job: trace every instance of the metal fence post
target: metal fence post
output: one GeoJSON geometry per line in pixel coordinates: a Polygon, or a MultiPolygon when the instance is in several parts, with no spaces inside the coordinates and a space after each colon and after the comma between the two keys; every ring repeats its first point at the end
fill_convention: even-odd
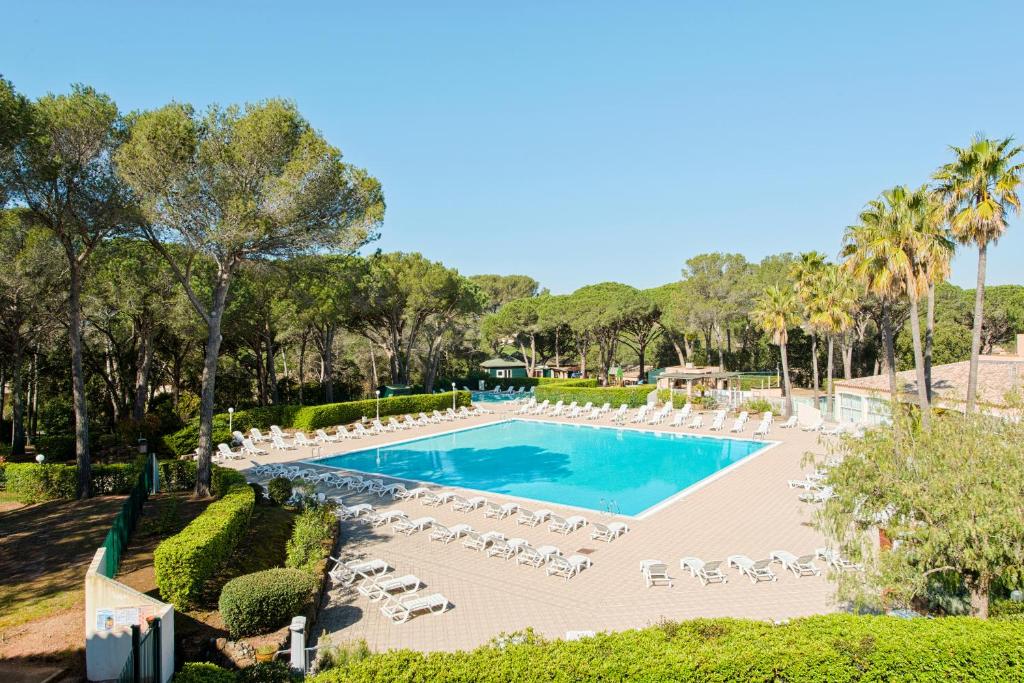
{"type": "Polygon", "coordinates": [[[131,646],[132,668],[132,679],[133,683],[138,683],[141,679],[140,637],[141,630],[139,625],[133,624],[131,627],[131,646]]]}
{"type": "Polygon", "coordinates": [[[151,631],[150,638],[153,639],[153,679],[154,683],[163,683],[161,676],[162,652],[162,641],[161,634],[162,622],[159,617],[154,617],[150,622],[150,627],[151,631]]]}
{"type": "Polygon", "coordinates": [[[306,669],[305,635],[306,617],[302,616],[295,616],[290,625],[291,638],[290,645],[290,668],[304,673],[306,669]]]}

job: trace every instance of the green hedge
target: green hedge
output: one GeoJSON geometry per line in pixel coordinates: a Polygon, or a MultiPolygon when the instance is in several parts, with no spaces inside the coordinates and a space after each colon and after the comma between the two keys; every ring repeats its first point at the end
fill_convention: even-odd
{"type": "Polygon", "coordinates": [[[305,570],[290,568],[276,568],[237,577],[226,583],[220,595],[218,608],[230,635],[233,639],[270,632],[290,622],[293,617],[299,615],[311,600],[314,592],[319,586],[319,579],[305,570]]]}
{"type": "Polygon", "coordinates": [[[465,386],[476,392],[480,380],[484,381],[487,391],[499,386],[504,389],[510,386],[517,388],[524,387],[535,387],[541,385],[547,386],[558,384],[576,386],[598,386],[597,380],[581,378],[574,379],[535,377],[497,378],[487,376],[470,379],[458,379],[445,381],[441,386],[446,386],[454,381],[458,388],[465,386]]]}
{"type": "Polygon", "coordinates": [[[332,509],[327,506],[310,506],[303,510],[297,517],[286,547],[285,567],[301,569],[308,572],[315,573],[320,563],[329,556],[333,539],[334,530],[337,525],[337,519],[332,509]]]}
{"type": "Polygon", "coordinates": [[[438,652],[426,654],[403,650],[374,655],[313,676],[313,683],[331,683],[392,680],[421,681],[721,681],[773,682],[778,681],[1019,681],[1024,660],[1024,622],[1005,620],[982,621],[969,618],[905,619],[834,614],[797,620],[779,627],[766,622],[723,619],[668,622],[652,627],[572,641],[545,642],[529,637],[524,643],[506,642],[503,647],[491,645],[469,652],[438,652]]]}
{"type": "Polygon", "coordinates": [[[173,683],[235,683],[237,677],[234,672],[208,662],[185,662],[181,670],[174,674],[173,683]]]}
{"type": "MultiPolygon", "coordinates": [[[[246,432],[253,427],[266,431],[271,424],[308,431],[353,422],[364,416],[376,416],[376,399],[311,406],[271,406],[235,412],[231,423],[233,430],[246,432]]],[[[417,394],[380,399],[380,415],[385,416],[441,410],[452,406],[452,392],[437,394],[417,394]]],[[[163,437],[164,444],[170,452],[179,455],[192,453],[198,447],[199,425],[198,420],[194,420],[178,431],[163,437]]],[[[227,412],[213,416],[213,443],[230,442],[232,437],[227,412]]],[[[469,406],[471,402],[469,393],[459,390],[456,397],[456,406],[469,406]]]]}
{"type": "MultiPolygon", "coordinates": [[[[61,464],[7,463],[0,469],[0,490],[5,490],[20,502],[31,504],[54,500],[74,500],[77,496],[78,467],[61,464]]],[[[97,495],[122,495],[130,493],[138,478],[140,464],[92,464],[91,477],[93,492],[97,495]]]]}
{"type": "Polygon", "coordinates": [[[576,400],[581,406],[589,401],[596,406],[600,406],[607,402],[615,408],[624,403],[631,407],[637,407],[646,403],[647,396],[653,389],[653,385],[643,385],[635,387],[615,387],[567,386],[563,383],[555,386],[542,386],[537,388],[535,394],[537,401],[549,400],[552,404],[560,400],[568,404],[576,400]]]}
{"type": "MultiPolygon", "coordinates": [[[[197,463],[193,460],[162,460],[158,462],[159,472],[160,490],[164,492],[190,491],[195,488],[197,476],[197,463]]],[[[245,476],[235,470],[228,468],[224,468],[214,464],[211,476],[211,491],[214,496],[220,497],[235,484],[246,485],[245,476]]]]}
{"type": "MultiPolygon", "coordinates": [[[[366,400],[306,407],[300,410],[290,426],[296,429],[306,431],[354,422],[364,416],[376,416],[376,399],[366,400]]],[[[380,399],[380,416],[413,414],[435,410],[443,411],[453,406],[453,396],[452,391],[438,394],[418,394],[380,399]]],[[[455,394],[456,406],[471,406],[471,393],[458,390],[455,394]]]]}
{"type": "MultiPolygon", "coordinates": [[[[161,542],[154,552],[154,566],[157,585],[163,599],[173,603],[178,610],[192,605],[206,581],[212,577],[228,558],[245,532],[255,501],[254,490],[244,483],[234,483],[222,498],[214,502],[179,533],[161,542]]],[[[222,481],[234,480],[228,474],[222,481]]]]}

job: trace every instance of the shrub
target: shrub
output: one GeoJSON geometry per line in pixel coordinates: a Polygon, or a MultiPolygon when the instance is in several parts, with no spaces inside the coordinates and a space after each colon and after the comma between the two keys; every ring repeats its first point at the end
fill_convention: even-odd
{"type": "Polygon", "coordinates": [[[235,683],[236,679],[235,673],[208,662],[186,662],[180,671],[175,674],[173,679],[174,683],[235,683]]]}
{"type": "MultiPolygon", "coordinates": [[[[235,412],[230,422],[234,430],[245,432],[253,427],[265,429],[272,424],[308,431],[352,422],[362,417],[376,414],[376,400],[366,400],[301,407],[286,405],[260,407],[235,412]]],[[[452,405],[452,392],[437,394],[417,394],[380,399],[380,412],[381,416],[442,410],[452,405]]],[[[176,456],[192,453],[198,447],[199,420],[193,420],[179,431],[163,436],[163,446],[176,456]]],[[[213,443],[231,442],[228,413],[215,414],[213,421],[213,443]]],[[[456,406],[468,406],[472,403],[470,393],[459,391],[456,396],[456,406]]]]}
{"type": "Polygon", "coordinates": [[[767,412],[773,412],[773,408],[771,403],[765,399],[761,398],[757,398],[746,401],[743,405],[739,406],[741,410],[744,410],[751,414],[761,414],[767,412]]]}
{"type": "Polygon", "coordinates": [[[142,463],[92,464],[91,471],[92,488],[95,495],[117,495],[130,493],[138,481],[142,463]]]}
{"type": "Polygon", "coordinates": [[[195,461],[179,460],[160,460],[158,464],[160,485],[161,490],[166,492],[175,491],[189,491],[195,488],[197,472],[195,461]]]}
{"type": "Polygon", "coordinates": [[[30,504],[59,499],[75,499],[77,492],[77,467],[59,464],[10,463],[5,467],[6,491],[20,502],[30,504]]]}
{"type": "Polygon", "coordinates": [[[292,495],[292,481],[286,477],[281,476],[275,477],[268,482],[268,493],[271,503],[278,505],[284,504],[292,495]]]}
{"type": "Polygon", "coordinates": [[[161,542],[154,552],[154,566],[157,585],[163,598],[171,602],[179,609],[185,609],[192,604],[203,585],[225,562],[245,532],[254,504],[254,491],[245,484],[235,484],[221,499],[214,502],[179,533],[161,542]]]}
{"type": "Polygon", "coordinates": [[[0,491],[6,490],[6,470],[7,462],[0,462],[0,491]]]}
{"type": "Polygon", "coordinates": [[[260,662],[241,670],[237,676],[238,683],[289,683],[294,680],[301,680],[301,676],[293,674],[288,664],[280,659],[267,662],[260,662]]]}
{"type": "Polygon", "coordinates": [[[712,410],[718,407],[718,403],[716,399],[708,394],[703,396],[692,397],[691,401],[695,407],[707,410],[712,410]]]}
{"type": "Polygon", "coordinates": [[[773,682],[782,681],[981,680],[990,681],[1017,680],[1024,651],[1024,622],[1008,620],[982,621],[968,618],[912,619],[835,614],[795,620],[782,626],[752,620],[706,619],[661,625],[571,641],[545,641],[529,636],[479,648],[473,651],[421,653],[401,650],[372,655],[311,677],[314,683],[333,683],[400,679],[412,681],[548,681],[552,680],[725,681],[773,682]]]}
{"type": "Polygon", "coordinates": [[[63,461],[74,460],[76,455],[76,440],[74,434],[49,434],[37,436],[33,441],[33,445],[37,453],[44,453],[48,462],[59,462],[63,461]]]}
{"type": "Polygon", "coordinates": [[[607,402],[614,408],[624,403],[631,407],[635,407],[646,404],[648,395],[653,389],[652,385],[644,385],[633,387],[609,387],[575,386],[562,383],[553,386],[549,385],[538,386],[535,393],[538,402],[548,399],[552,404],[561,399],[567,404],[575,400],[581,405],[589,401],[599,406],[607,402]]]}
{"type": "MultiPolygon", "coordinates": [[[[316,406],[303,407],[297,413],[291,426],[296,429],[305,431],[349,423],[364,417],[376,414],[376,400],[365,400],[316,406]]],[[[380,399],[380,412],[381,416],[444,410],[453,406],[453,392],[436,394],[417,394],[380,399]]],[[[456,406],[471,406],[471,393],[463,391],[456,391],[455,396],[456,406]]]]}
{"type": "Polygon", "coordinates": [[[286,567],[301,569],[311,572],[315,572],[317,565],[329,555],[333,538],[333,532],[337,522],[333,512],[328,506],[309,506],[297,516],[287,547],[286,567]]]}
{"type": "Polygon", "coordinates": [[[288,568],[276,568],[237,577],[228,582],[220,593],[219,610],[231,637],[235,639],[271,631],[284,625],[305,608],[319,584],[317,578],[304,570],[288,568]]]}

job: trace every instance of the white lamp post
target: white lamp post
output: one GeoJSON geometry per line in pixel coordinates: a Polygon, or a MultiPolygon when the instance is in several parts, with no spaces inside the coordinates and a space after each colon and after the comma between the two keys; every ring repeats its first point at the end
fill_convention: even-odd
{"type": "Polygon", "coordinates": [[[452,408],[454,412],[456,405],[456,383],[452,382],[453,404],[452,408]]]}
{"type": "Polygon", "coordinates": [[[233,431],[233,416],[234,410],[233,406],[228,408],[229,418],[229,431],[233,431]]]}
{"type": "Polygon", "coordinates": [[[376,391],[375,389],[376,401],[376,413],[377,419],[379,422],[380,416],[379,407],[380,395],[380,391],[378,388],[376,391]]]}
{"type": "Polygon", "coordinates": [[[41,453],[36,455],[35,459],[37,463],[41,464],[43,463],[45,459],[45,455],[41,453]]]}

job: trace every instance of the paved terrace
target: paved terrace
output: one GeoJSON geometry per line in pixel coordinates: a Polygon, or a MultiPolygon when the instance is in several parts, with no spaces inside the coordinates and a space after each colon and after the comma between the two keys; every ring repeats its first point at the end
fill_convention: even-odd
{"type": "MultiPolygon", "coordinates": [[[[824,455],[823,436],[775,427],[768,438],[781,442],[641,520],[623,516],[631,531],[611,543],[591,540],[587,526],[565,536],[548,530],[545,523],[534,528],[516,524],[514,516],[499,521],[485,517],[482,509],[466,513],[423,505],[419,500],[391,501],[389,497],[340,491],[347,505],[368,501],[379,509],[400,509],[412,517],[431,516],[447,526],[466,522],[479,532],[497,530],[509,537],[524,537],[534,546],[554,544],[566,555],[587,549],[594,565],[569,581],[533,568],[464,548],[460,539],[446,545],[428,540],[429,530],[408,536],[392,532],[390,526],[372,528],[364,521],[342,521],[342,560],[384,558],[393,568],[393,577],[412,573],[426,583],[420,594],[441,592],[453,606],[444,614],[422,614],[403,624],[394,624],[380,614],[379,606],[350,588],[335,586],[315,632],[328,631],[334,643],[364,639],[372,649],[455,650],[480,646],[498,634],[530,628],[547,637],[561,637],[574,630],[618,630],[649,625],[660,620],[726,616],[776,620],[834,611],[833,586],[825,576],[797,578],[773,564],[779,581],[754,584],[730,568],[728,584],[703,585],[678,566],[680,558],[693,555],[706,560],[723,560],[731,554],[745,554],[757,561],[780,549],[803,555],[826,543],[809,524],[814,506],[798,501],[800,491],[787,488],[787,479],[802,478],[801,458],[807,451],[824,455]],[[668,563],[674,586],[645,587],[639,567],[643,559],[659,559],[668,563]]],[[[513,406],[497,405],[496,413],[329,445],[323,448],[324,456],[507,419],[513,406]]],[[[309,449],[294,451],[273,451],[261,461],[284,462],[310,458],[309,449]]],[[[431,488],[484,496],[495,502],[516,502],[515,498],[427,484],[431,488]]],[[[552,504],[545,506],[566,517],[581,511],[552,504]]],[[[608,515],[583,513],[590,520],[609,521],[608,515]]],[[[744,433],[749,438],[757,421],[752,419],[744,433]]],[[[233,466],[244,470],[249,460],[232,462],[233,466]]],[[[609,425],[609,420],[575,422],[609,425]]],[[[530,417],[539,420],[565,421],[560,418],[530,417]]],[[[690,433],[715,434],[704,429],[690,433]]]]}

